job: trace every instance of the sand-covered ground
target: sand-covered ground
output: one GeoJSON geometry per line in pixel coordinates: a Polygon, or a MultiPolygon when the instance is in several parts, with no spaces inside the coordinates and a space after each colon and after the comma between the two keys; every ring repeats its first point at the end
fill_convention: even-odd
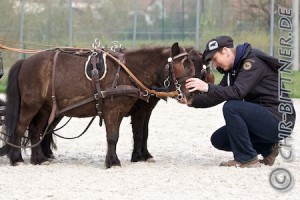
{"type": "MultiPolygon", "coordinates": [[[[300,193],[300,162],[299,158],[300,146],[300,125],[299,121],[300,111],[300,99],[295,99],[294,102],[298,116],[293,135],[293,139],[289,141],[293,147],[294,160],[287,162],[280,154],[273,167],[262,166],[261,168],[249,169],[218,167],[220,162],[232,158],[232,154],[215,149],[210,142],[210,137],[214,130],[225,124],[222,115],[222,105],[205,109],[195,109],[179,104],[175,100],[160,101],[153,113],[149,127],[150,131],[148,143],[149,150],[156,161],[151,163],[146,162],[134,163],[130,162],[133,145],[130,118],[124,118],[120,130],[120,136],[117,148],[117,153],[122,165],[121,167],[105,168],[104,164],[106,152],[106,141],[105,128],[98,125],[98,120],[95,120],[90,129],[81,138],[74,140],[65,140],[56,138],[58,149],[54,151],[56,158],[48,165],[33,165],[29,163],[30,151],[23,152],[25,163],[16,167],[10,166],[8,159],[0,156],[0,199],[10,200],[15,199],[51,199],[55,200],[80,199],[189,199],[247,199],[251,200],[282,199],[299,199],[300,193]],[[294,184],[292,189],[286,192],[279,192],[272,187],[269,181],[270,172],[278,168],[287,169],[292,175],[294,184]]],[[[72,119],[70,123],[58,133],[69,137],[78,135],[86,126],[90,119],[72,119]]],[[[284,181],[284,175],[278,174],[278,181],[284,181]]]]}

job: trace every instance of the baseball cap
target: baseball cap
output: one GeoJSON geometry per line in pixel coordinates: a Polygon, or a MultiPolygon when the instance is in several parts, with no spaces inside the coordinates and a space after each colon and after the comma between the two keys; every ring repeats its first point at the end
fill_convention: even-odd
{"type": "Polygon", "coordinates": [[[231,37],[227,36],[218,36],[218,37],[211,39],[206,45],[205,54],[204,52],[205,57],[205,61],[207,61],[211,60],[211,59],[216,52],[224,47],[232,48],[234,47],[233,40],[231,37]]]}

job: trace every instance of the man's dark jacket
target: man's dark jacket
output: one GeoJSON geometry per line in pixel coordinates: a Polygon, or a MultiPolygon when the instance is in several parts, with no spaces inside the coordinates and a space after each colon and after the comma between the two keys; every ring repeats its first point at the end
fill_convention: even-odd
{"type": "MultiPolygon", "coordinates": [[[[207,93],[197,94],[192,102],[191,107],[202,108],[210,107],[229,100],[242,100],[265,106],[272,112],[274,117],[279,121],[283,121],[283,114],[277,110],[280,103],[278,96],[278,70],[282,65],[277,59],[268,55],[257,49],[252,49],[251,44],[246,48],[246,52],[240,61],[237,65],[236,69],[225,73],[219,85],[209,84],[209,89],[207,93]]],[[[295,111],[292,103],[290,104],[293,108],[293,114],[287,115],[287,120],[295,124],[295,111]]],[[[288,94],[283,94],[284,97],[288,98],[288,94]]]]}

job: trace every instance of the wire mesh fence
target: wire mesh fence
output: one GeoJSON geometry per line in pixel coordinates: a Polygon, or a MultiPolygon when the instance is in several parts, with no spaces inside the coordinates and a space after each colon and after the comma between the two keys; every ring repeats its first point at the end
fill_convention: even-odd
{"type": "MultiPolygon", "coordinates": [[[[221,34],[231,35],[234,39],[236,44],[247,41],[256,47],[268,52],[270,48],[270,0],[145,0],[46,0],[42,1],[34,0],[0,0],[0,7],[1,16],[0,21],[0,43],[16,47],[38,49],[45,49],[57,46],[69,46],[90,48],[95,38],[99,38],[104,46],[110,46],[113,41],[118,41],[128,48],[144,45],[169,45],[174,41],[203,50],[206,42],[211,38],[221,34]]],[[[4,65],[8,66],[18,58],[19,54],[3,51],[4,65]]],[[[275,1],[275,11],[281,6],[292,8],[292,0],[275,1]]],[[[277,39],[281,32],[277,27],[278,13],[275,12],[275,26],[274,33],[277,39]]],[[[274,49],[278,48],[278,43],[274,43],[274,49]]],[[[277,51],[274,51],[276,57],[277,51]]]]}

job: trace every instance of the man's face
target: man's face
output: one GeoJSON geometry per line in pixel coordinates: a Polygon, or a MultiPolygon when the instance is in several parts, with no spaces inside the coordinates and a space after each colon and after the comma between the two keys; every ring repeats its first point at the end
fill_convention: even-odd
{"type": "Polygon", "coordinates": [[[231,51],[227,48],[223,48],[221,51],[216,52],[213,56],[211,60],[211,64],[216,68],[217,66],[221,67],[224,71],[227,71],[231,69],[233,64],[234,58],[232,61],[232,56],[229,51],[231,51]]]}

